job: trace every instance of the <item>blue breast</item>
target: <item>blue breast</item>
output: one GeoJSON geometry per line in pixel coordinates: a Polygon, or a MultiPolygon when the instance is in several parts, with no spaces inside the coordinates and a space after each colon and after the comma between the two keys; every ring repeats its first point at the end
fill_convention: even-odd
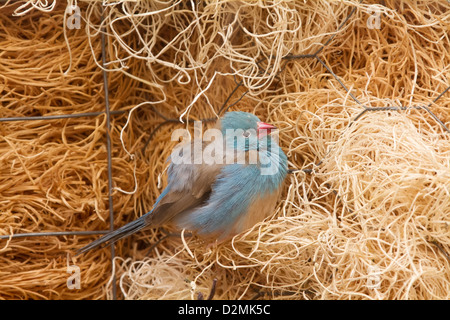
{"type": "Polygon", "coordinates": [[[178,225],[204,235],[218,233],[223,234],[229,231],[240,216],[247,213],[249,207],[256,197],[263,197],[268,194],[278,191],[287,174],[287,157],[277,145],[275,151],[271,153],[266,151],[260,153],[261,158],[266,157],[267,164],[263,165],[255,164],[248,165],[236,164],[231,164],[224,166],[212,188],[211,196],[205,205],[188,214],[184,215],[178,219],[178,225]],[[262,174],[264,167],[274,166],[271,174],[262,174]]]}

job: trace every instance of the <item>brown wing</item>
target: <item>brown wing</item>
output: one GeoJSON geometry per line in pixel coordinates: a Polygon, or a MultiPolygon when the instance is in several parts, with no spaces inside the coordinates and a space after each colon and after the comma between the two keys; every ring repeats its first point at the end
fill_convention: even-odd
{"type": "MultiPolygon", "coordinates": [[[[175,216],[181,213],[192,210],[201,205],[209,198],[212,186],[224,165],[218,164],[193,164],[193,155],[191,158],[191,164],[182,163],[182,164],[171,162],[168,169],[168,184],[158,200],[151,214],[148,215],[149,222],[153,225],[160,225],[170,220],[175,216]]],[[[178,148],[171,156],[171,160],[175,152],[181,152],[178,148]]],[[[205,142],[202,147],[204,150],[205,142]]],[[[193,150],[191,142],[191,150],[193,150]]]]}

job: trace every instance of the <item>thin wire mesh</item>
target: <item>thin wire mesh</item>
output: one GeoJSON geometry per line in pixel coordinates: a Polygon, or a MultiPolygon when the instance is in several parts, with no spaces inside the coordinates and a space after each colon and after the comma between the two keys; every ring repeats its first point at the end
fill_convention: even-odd
{"type": "MultiPolygon", "coordinates": [[[[105,27],[103,24],[101,35],[102,64],[103,70],[103,83],[105,91],[105,111],[73,114],[42,116],[18,117],[0,118],[0,122],[45,120],[48,121],[73,118],[88,117],[97,117],[105,114],[107,118],[106,125],[107,163],[108,167],[108,194],[110,226],[108,230],[74,231],[65,231],[20,233],[7,235],[0,235],[0,239],[11,239],[28,237],[69,236],[85,236],[106,234],[114,229],[114,216],[112,190],[112,170],[111,147],[111,116],[124,114],[128,111],[110,111],[109,100],[108,80],[106,68],[106,36],[105,27]]],[[[319,56],[325,47],[331,43],[338,33],[349,21],[358,8],[354,7],[332,35],[328,38],[318,50],[311,54],[289,55],[282,58],[285,62],[283,66],[277,74],[281,74],[287,67],[288,63],[295,61],[306,59],[313,59],[317,60],[357,104],[364,108],[354,119],[349,122],[347,129],[354,123],[361,119],[363,115],[368,112],[391,111],[404,111],[409,109],[424,110],[443,128],[443,130],[450,134],[450,130],[430,108],[440,100],[450,89],[450,85],[432,100],[428,105],[418,106],[401,106],[368,107],[358,100],[351,91],[324,61],[319,56]]],[[[183,123],[177,118],[170,118],[159,112],[155,107],[151,110],[164,121],[157,125],[150,133],[144,145],[143,150],[148,147],[152,139],[158,130],[165,125],[171,123],[183,123]]],[[[234,101],[230,103],[230,101],[238,90],[243,85],[243,81],[238,82],[235,78],[236,85],[219,109],[218,114],[222,114],[242,100],[249,90],[245,91],[241,96],[234,101]]],[[[112,287],[113,295],[113,299],[117,299],[117,289],[114,273],[113,276],[112,287]]],[[[448,254],[437,242],[431,241],[447,259],[450,259],[448,254]]],[[[111,245],[111,263],[114,264],[115,252],[114,245],[111,245]]],[[[304,172],[311,174],[315,171],[311,169],[303,169],[304,172]]],[[[214,118],[199,119],[205,122],[214,121],[214,118]]],[[[258,292],[256,299],[264,293],[258,292]]],[[[321,166],[322,160],[314,166],[321,166]]],[[[289,173],[300,171],[291,169],[289,173]]]]}
{"type": "MultiPolygon", "coordinates": [[[[0,235],[0,239],[9,239],[31,237],[58,236],[77,236],[98,235],[105,234],[114,230],[114,217],[112,191],[112,174],[111,139],[111,115],[120,115],[125,113],[125,111],[110,111],[109,98],[108,80],[106,68],[106,42],[105,31],[106,27],[104,25],[101,35],[101,46],[103,74],[103,79],[105,107],[105,111],[101,112],[92,112],[76,114],[55,115],[43,116],[18,117],[0,118],[0,122],[25,121],[30,121],[43,120],[48,121],[64,119],[87,117],[96,117],[102,115],[106,115],[106,133],[108,188],[109,216],[110,224],[109,230],[77,231],[64,231],[44,232],[36,233],[36,232],[12,234],[8,235],[0,235]]],[[[112,295],[114,300],[117,299],[117,290],[115,278],[115,274],[113,275],[112,295]]],[[[111,264],[114,264],[115,251],[114,245],[111,245],[111,264]]]]}
{"type": "MultiPolygon", "coordinates": [[[[106,131],[107,153],[107,162],[108,166],[107,170],[108,174],[108,192],[109,212],[110,226],[109,231],[114,231],[114,218],[113,201],[112,192],[113,188],[112,181],[112,168],[111,145],[111,115],[109,101],[109,95],[108,78],[106,68],[106,40],[105,38],[106,26],[103,26],[101,36],[101,44],[103,76],[103,81],[105,96],[105,108],[107,121],[106,122],[107,129],[106,131]]],[[[112,295],[114,300],[118,299],[117,298],[117,290],[115,273],[113,271],[112,278],[112,295]]],[[[115,247],[112,243],[110,246],[111,254],[111,264],[114,265],[115,253],[115,247]]],[[[104,7],[102,7],[102,15],[101,19],[103,23],[104,17],[104,7]]]]}

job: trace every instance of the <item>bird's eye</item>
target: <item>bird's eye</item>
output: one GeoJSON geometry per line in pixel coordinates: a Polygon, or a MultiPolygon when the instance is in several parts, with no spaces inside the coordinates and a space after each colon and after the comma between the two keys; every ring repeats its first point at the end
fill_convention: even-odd
{"type": "Polygon", "coordinates": [[[248,131],[244,131],[243,134],[244,137],[249,137],[251,134],[252,133],[248,131]]]}

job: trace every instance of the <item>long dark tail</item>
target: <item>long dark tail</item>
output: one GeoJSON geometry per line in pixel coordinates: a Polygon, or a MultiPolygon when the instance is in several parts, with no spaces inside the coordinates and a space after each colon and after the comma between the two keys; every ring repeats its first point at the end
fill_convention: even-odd
{"type": "Polygon", "coordinates": [[[110,232],[106,234],[100,238],[92,242],[81,249],[77,250],[76,255],[84,253],[90,250],[98,247],[102,247],[108,244],[112,244],[119,240],[139,231],[148,225],[146,222],[146,214],[138,219],[135,220],[127,224],[116,230],[110,232]]]}

